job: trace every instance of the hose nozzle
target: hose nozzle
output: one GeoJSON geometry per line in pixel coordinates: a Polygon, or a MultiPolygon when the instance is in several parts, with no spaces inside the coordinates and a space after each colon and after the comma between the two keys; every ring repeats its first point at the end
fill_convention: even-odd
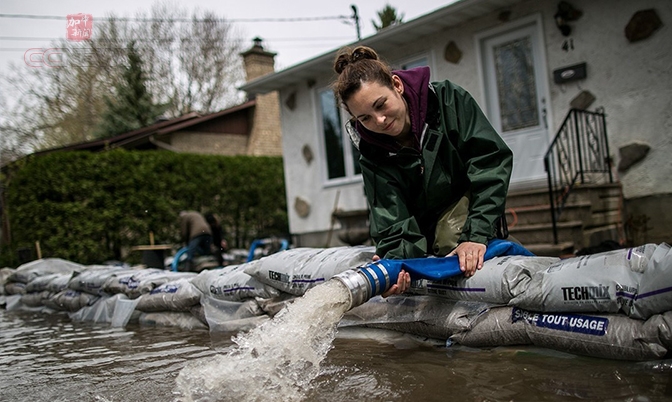
{"type": "Polygon", "coordinates": [[[358,268],[348,270],[338,274],[333,277],[343,283],[350,293],[350,306],[348,310],[358,306],[364,303],[374,296],[381,294],[392,286],[397,281],[398,271],[393,279],[384,265],[374,262],[358,268]]]}

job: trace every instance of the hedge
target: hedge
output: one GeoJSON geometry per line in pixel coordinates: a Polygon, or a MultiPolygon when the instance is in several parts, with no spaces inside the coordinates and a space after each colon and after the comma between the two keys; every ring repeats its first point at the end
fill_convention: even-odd
{"type": "Polygon", "coordinates": [[[255,237],[287,236],[288,230],[282,159],[278,157],[223,156],[174,153],[163,151],[134,151],[116,150],[101,153],[79,152],[61,152],[26,158],[4,175],[5,193],[3,211],[10,224],[11,241],[2,254],[0,266],[13,266],[18,249],[32,247],[39,240],[43,257],[57,257],[85,264],[100,263],[109,259],[120,260],[131,246],[149,244],[149,233],[153,232],[156,244],[180,244],[178,218],[180,210],[194,210],[213,213],[219,218],[224,230],[224,236],[232,247],[247,248],[255,237]]]}

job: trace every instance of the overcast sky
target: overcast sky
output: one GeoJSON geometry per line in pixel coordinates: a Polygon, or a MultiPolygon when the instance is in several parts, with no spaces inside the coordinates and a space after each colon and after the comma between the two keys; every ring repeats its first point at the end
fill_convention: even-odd
{"type": "MultiPolygon", "coordinates": [[[[243,40],[251,46],[253,37],[262,37],[266,49],[277,53],[276,60],[276,70],[281,70],[357,40],[356,27],[347,19],[323,19],[323,17],[353,16],[352,3],[357,7],[360,20],[361,37],[365,38],[376,33],[371,20],[378,20],[377,13],[388,3],[404,16],[403,20],[408,21],[450,4],[455,0],[333,0],[329,1],[313,0],[192,0],[188,2],[171,2],[179,7],[191,11],[195,9],[213,11],[220,17],[230,20],[243,40]],[[311,21],[295,21],[291,22],[269,21],[289,18],[315,19],[311,21]]],[[[23,57],[28,49],[41,47],[48,48],[51,40],[65,38],[66,31],[65,20],[29,18],[20,18],[19,15],[43,16],[63,16],[81,13],[92,14],[94,32],[97,18],[104,18],[112,12],[119,17],[134,17],[138,11],[149,12],[156,0],[0,0],[0,72],[7,71],[9,63],[24,64],[23,57]],[[41,38],[36,41],[28,38],[41,38]]]]}

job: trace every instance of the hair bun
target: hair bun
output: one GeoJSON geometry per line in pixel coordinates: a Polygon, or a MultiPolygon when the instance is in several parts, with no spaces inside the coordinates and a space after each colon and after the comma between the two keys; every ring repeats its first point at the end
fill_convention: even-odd
{"type": "Polygon", "coordinates": [[[334,69],[337,74],[341,74],[347,66],[355,63],[362,60],[379,60],[377,53],[372,49],[368,47],[364,46],[359,46],[353,49],[347,48],[342,50],[338,55],[334,63],[334,69]]]}
{"type": "Polygon", "coordinates": [[[356,61],[368,59],[373,60],[378,60],[378,56],[376,52],[372,49],[368,47],[364,46],[358,46],[352,51],[351,56],[351,63],[358,62],[356,61]]]}

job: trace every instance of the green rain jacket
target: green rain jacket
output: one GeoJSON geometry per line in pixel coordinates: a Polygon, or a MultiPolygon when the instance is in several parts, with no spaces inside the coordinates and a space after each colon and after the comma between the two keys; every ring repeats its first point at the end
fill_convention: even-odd
{"type": "Polygon", "coordinates": [[[470,191],[469,212],[458,242],[475,242],[485,244],[495,236],[496,222],[504,214],[506,197],[512,168],[513,154],[483,113],[476,102],[466,90],[448,81],[430,84],[427,115],[420,151],[410,148],[403,148],[396,152],[385,150],[362,140],[352,120],[347,123],[347,130],[354,144],[361,152],[360,162],[370,215],[370,234],[376,245],[376,252],[381,258],[400,259],[424,257],[431,253],[437,222],[444,211],[470,191]]]}

